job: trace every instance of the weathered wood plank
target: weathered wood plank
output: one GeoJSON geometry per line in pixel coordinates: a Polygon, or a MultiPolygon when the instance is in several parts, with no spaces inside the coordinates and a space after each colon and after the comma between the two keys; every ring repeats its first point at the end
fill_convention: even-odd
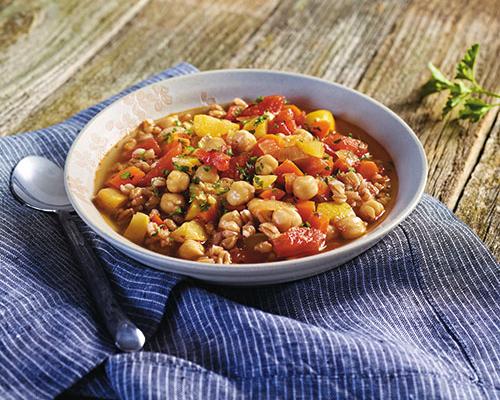
{"type": "Polygon", "coordinates": [[[463,191],[455,211],[458,216],[478,233],[478,234],[491,249],[496,257],[500,260],[500,118],[497,118],[496,122],[486,143],[479,162],[475,167],[473,172],[463,191]]]}
{"type": "Polygon", "coordinates": [[[20,2],[12,1],[3,3],[0,9],[0,63],[1,67],[0,82],[0,135],[12,132],[14,127],[21,121],[45,98],[75,73],[77,69],[83,65],[127,23],[146,4],[147,0],[110,1],[100,2],[71,0],[58,2],[28,0],[20,2]]]}
{"type": "Polygon", "coordinates": [[[360,79],[379,45],[405,7],[406,1],[387,1],[376,4],[369,0],[354,2],[350,0],[331,1],[268,1],[252,2],[251,8],[244,0],[234,1],[225,0],[216,2],[202,1],[194,3],[152,1],[118,37],[70,80],[66,85],[45,101],[40,108],[11,131],[15,132],[46,126],[61,120],[135,82],[180,60],[187,60],[202,69],[211,69],[231,67],[250,67],[282,69],[319,75],[353,85],[360,79]],[[165,18],[165,9],[169,9],[169,17],[165,18]]]}
{"type": "Polygon", "coordinates": [[[462,1],[444,2],[437,0],[424,2],[414,1],[379,50],[370,67],[360,83],[359,89],[386,104],[405,119],[416,132],[424,145],[429,163],[429,177],[427,191],[446,203],[450,208],[454,207],[466,181],[475,164],[495,117],[495,112],[490,113],[481,123],[473,124],[441,121],[439,114],[445,100],[444,96],[434,96],[421,103],[419,96],[419,89],[429,76],[425,64],[431,60],[448,74],[454,74],[453,67],[468,46],[476,42],[481,43],[479,77],[486,86],[494,88],[500,77],[500,43],[497,39],[497,33],[500,29],[500,1],[484,1],[478,2],[462,1]]]}

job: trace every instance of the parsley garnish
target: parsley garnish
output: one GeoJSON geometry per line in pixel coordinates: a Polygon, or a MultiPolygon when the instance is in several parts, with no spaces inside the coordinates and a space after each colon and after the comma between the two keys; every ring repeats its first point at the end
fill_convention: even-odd
{"type": "Polygon", "coordinates": [[[170,172],[171,171],[167,169],[163,169],[162,171],[163,175],[167,176],[170,172]]]}
{"type": "Polygon", "coordinates": [[[182,172],[189,173],[190,169],[188,166],[184,165],[180,165],[174,162],[173,164],[175,169],[182,172]]]}
{"type": "Polygon", "coordinates": [[[263,96],[259,96],[255,99],[255,103],[259,103],[263,101],[263,96]]]}
{"type": "Polygon", "coordinates": [[[230,156],[233,156],[234,154],[232,148],[229,148],[226,150],[226,154],[230,156]]]}
{"type": "Polygon", "coordinates": [[[188,153],[191,153],[195,151],[196,149],[195,147],[191,146],[186,146],[185,148],[188,153]]]}
{"type": "Polygon", "coordinates": [[[120,178],[123,179],[127,179],[132,178],[132,175],[130,171],[127,171],[120,174],[120,178]]]}
{"type": "Polygon", "coordinates": [[[267,119],[266,116],[262,115],[256,118],[255,119],[253,123],[254,126],[256,126],[260,124],[266,120],[267,119]]]}
{"type": "Polygon", "coordinates": [[[210,208],[210,204],[206,201],[201,201],[199,205],[201,211],[206,211],[210,208]]]}
{"type": "Polygon", "coordinates": [[[431,63],[428,64],[431,74],[431,79],[422,87],[422,95],[425,96],[447,90],[449,91],[447,102],[442,111],[443,116],[447,115],[454,109],[459,110],[458,115],[460,119],[469,120],[476,122],[483,118],[490,109],[500,106],[500,103],[488,103],[476,96],[485,95],[500,99],[500,93],[495,93],[487,90],[478,83],[475,74],[475,68],[476,60],[479,50],[479,44],[473,44],[466,52],[464,56],[456,66],[456,73],[453,79],[449,79],[436,67],[431,63]]]}
{"type": "Polygon", "coordinates": [[[302,226],[308,228],[312,227],[311,226],[311,225],[310,223],[306,221],[306,222],[303,223],[302,226]]]}
{"type": "Polygon", "coordinates": [[[194,177],[193,176],[192,181],[194,184],[199,184],[200,182],[200,178],[198,177],[194,177]]]}
{"type": "Polygon", "coordinates": [[[172,214],[175,215],[181,215],[182,213],[182,209],[181,207],[177,207],[172,214]]]}

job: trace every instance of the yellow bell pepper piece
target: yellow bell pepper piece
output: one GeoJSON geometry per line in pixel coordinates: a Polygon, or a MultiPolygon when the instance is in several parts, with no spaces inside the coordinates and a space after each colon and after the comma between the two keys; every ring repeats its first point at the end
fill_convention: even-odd
{"type": "Polygon", "coordinates": [[[192,220],[193,221],[185,222],[179,227],[171,233],[171,237],[176,241],[181,243],[189,239],[203,242],[207,240],[208,238],[204,228],[201,224],[196,221],[192,220]]]}
{"type": "Polygon", "coordinates": [[[119,191],[113,188],[104,188],[100,189],[95,198],[96,204],[101,208],[109,212],[111,212],[125,204],[128,198],[128,197],[119,191]]]}
{"type": "Polygon", "coordinates": [[[142,243],[146,235],[147,231],[147,226],[150,221],[149,216],[140,212],[136,212],[133,216],[127,228],[124,233],[124,236],[130,240],[138,244],[142,243]]]}
{"type": "Polygon", "coordinates": [[[253,186],[257,189],[265,189],[270,188],[275,181],[276,181],[277,177],[276,175],[254,175],[253,180],[253,186]]]}
{"type": "Polygon", "coordinates": [[[194,116],[194,122],[193,126],[194,132],[200,137],[207,136],[212,136],[219,137],[224,135],[232,131],[239,130],[239,125],[228,120],[223,119],[219,119],[208,115],[199,114],[194,116]]]}
{"type": "Polygon", "coordinates": [[[190,156],[180,155],[182,156],[177,156],[172,158],[173,165],[178,169],[183,170],[187,170],[186,172],[190,173],[191,172],[202,163],[200,161],[197,157],[190,156]]]}
{"type": "Polygon", "coordinates": [[[317,204],[317,212],[323,215],[336,222],[348,216],[354,215],[354,212],[351,206],[347,203],[343,203],[339,204],[331,202],[325,202],[317,204]]]}
{"type": "Polygon", "coordinates": [[[319,141],[313,141],[309,142],[297,141],[296,146],[300,149],[306,154],[314,157],[321,158],[324,156],[325,152],[323,143],[319,141]]]}
{"type": "Polygon", "coordinates": [[[258,138],[262,137],[267,134],[268,122],[268,118],[264,115],[257,117],[250,120],[245,123],[243,129],[254,133],[255,137],[258,138]]]}
{"type": "Polygon", "coordinates": [[[306,115],[306,125],[313,125],[314,122],[322,120],[326,120],[329,124],[329,127],[330,131],[336,130],[335,129],[335,120],[331,112],[327,110],[318,110],[311,112],[306,115]]]}

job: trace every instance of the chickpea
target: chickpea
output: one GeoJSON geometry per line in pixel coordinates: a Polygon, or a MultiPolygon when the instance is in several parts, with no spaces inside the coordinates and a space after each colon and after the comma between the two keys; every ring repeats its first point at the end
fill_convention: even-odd
{"type": "Polygon", "coordinates": [[[384,210],[384,206],[379,202],[374,199],[370,199],[363,203],[362,204],[359,209],[358,212],[359,217],[366,221],[374,221],[383,214],[384,210]]]}
{"type": "Polygon", "coordinates": [[[192,239],[188,239],[180,246],[178,250],[178,254],[181,258],[191,260],[195,260],[204,255],[204,246],[199,242],[192,239]]]}
{"type": "Polygon", "coordinates": [[[226,195],[226,199],[230,205],[235,206],[243,205],[249,201],[254,197],[254,193],[255,191],[254,187],[247,182],[243,181],[237,181],[231,185],[229,190],[226,195]]]}
{"type": "Polygon", "coordinates": [[[173,115],[165,117],[157,121],[157,125],[163,129],[178,125],[180,123],[178,115],[173,115]]]}
{"type": "Polygon", "coordinates": [[[160,207],[165,213],[170,214],[176,213],[177,211],[185,205],[185,201],[184,197],[180,194],[170,193],[164,193],[161,199],[160,207]]]}
{"type": "Polygon", "coordinates": [[[237,152],[248,152],[254,147],[257,142],[255,136],[246,130],[239,130],[231,136],[231,142],[237,152]]]}
{"type": "Polygon", "coordinates": [[[208,183],[214,183],[218,181],[219,180],[219,176],[216,169],[213,166],[203,165],[196,170],[194,177],[199,179],[200,181],[208,183]]]}
{"type": "Polygon", "coordinates": [[[317,194],[319,189],[318,184],[315,178],[311,176],[307,175],[305,176],[300,176],[295,179],[293,183],[293,192],[296,197],[301,200],[309,200],[317,194]]]}
{"type": "Polygon", "coordinates": [[[298,129],[296,129],[293,134],[300,140],[304,141],[305,142],[309,142],[314,140],[314,136],[311,133],[304,129],[300,128],[298,129]]]}
{"type": "Polygon", "coordinates": [[[302,222],[302,219],[300,215],[296,210],[284,208],[285,209],[279,209],[274,211],[272,215],[272,221],[276,227],[281,231],[279,232],[284,232],[293,227],[301,226],[302,222]]]}
{"type": "Polygon", "coordinates": [[[220,151],[222,147],[226,145],[225,141],[222,138],[218,137],[212,137],[207,135],[207,136],[202,137],[198,143],[198,147],[203,149],[207,151],[211,151],[213,150],[220,151]]]}
{"type": "Polygon", "coordinates": [[[267,154],[258,158],[255,163],[255,170],[257,174],[262,175],[268,175],[272,174],[274,170],[278,167],[278,161],[271,155],[267,154]]]}
{"type": "Polygon", "coordinates": [[[361,236],[366,232],[366,228],[367,224],[358,217],[356,216],[349,216],[342,219],[336,223],[336,227],[340,232],[341,236],[345,239],[354,239],[361,236]]]}
{"type": "Polygon", "coordinates": [[[166,183],[168,190],[173,193],[180,193],[188,188],[190,182],[190,178],[188,174],[180,171],[174,170],[168,175],[166,183]]]}

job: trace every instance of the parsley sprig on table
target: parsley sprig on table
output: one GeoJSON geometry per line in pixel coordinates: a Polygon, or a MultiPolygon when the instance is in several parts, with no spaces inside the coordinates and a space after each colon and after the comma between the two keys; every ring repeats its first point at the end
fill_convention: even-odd
{"type": "Polygon", "coordinates": [[[449,79],[436,67],[430,62],[428,66],[432,74],[431,78],[423,87],[423,95],[426,96],[430,94],[448,90],[449,94],[446,104],[442,111],[444,117],[453,110],[458,109],[458,118],[475,122],[483,118],[490,109],[500,106],[500,103],[489,103],[481,99],[478,95],[485,95],[500,99],[500,93],[495,93],[487,90],[480,85],[477,80],[475,74],[475,66],[477,57],[479,50],[479,44],[473,44],[466,52],[461,61],[457,64],[455,78],[449,79]]]}

